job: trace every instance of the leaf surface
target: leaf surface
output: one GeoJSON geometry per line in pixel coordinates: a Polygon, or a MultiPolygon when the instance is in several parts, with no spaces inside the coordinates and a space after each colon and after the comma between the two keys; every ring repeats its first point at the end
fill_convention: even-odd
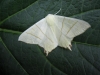
{"type": "Polygon", "coordinates": [[[2,74],[3,72],[3,75],[100,75],[100,28],[100,0],[27,0],[29,1],[25,0],[0,0],[0,69],[2,74]],[[72,43],[72,51],[67,50],[69,49],[63,49],[65,48],[58,47],[49,54],[50,55],[46,57],[43,51],[43,48],[42,48],[37,45],[32,45],[21,42],[18,41],[18,38],[21,33],[29,27],[43,18],[48,14],[55,14],[60,8],[62,9],[60,13],[57,14],[63,16],[76,18],[84,20],[88,22],[91,26],[86,32],[74,38],[74,39],[72,43]]]}

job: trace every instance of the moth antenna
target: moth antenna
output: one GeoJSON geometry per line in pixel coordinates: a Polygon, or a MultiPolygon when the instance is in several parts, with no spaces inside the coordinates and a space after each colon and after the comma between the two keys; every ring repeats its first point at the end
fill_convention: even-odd
{"type": "Polygon", "coordinates": [[[59,14],[58,13],[61,11],[61,7],[58,12],[53,15],[59,14]]]}

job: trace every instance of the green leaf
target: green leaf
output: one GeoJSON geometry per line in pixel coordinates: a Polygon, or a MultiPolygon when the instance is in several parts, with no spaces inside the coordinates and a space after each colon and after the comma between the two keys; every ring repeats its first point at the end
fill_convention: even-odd
{"type": "Polygon", "coordinates": [[[3,75],[100,75],[100,39],[99,41],[100,35],[100,0],[27,0],[0,0],[0,70],[3,75]],[[44,52],[42,48],[37,45],[23,43],[18,41],[18,38],[21,33],[29,27],[43,18],[48,14],[55,14],[60,8],[62,9],[60,13],[57,15],[61,15],[63,16],[76,18],[84,20],[88,22],[91,26],[86,32],[74,38],[74,40],[72,43],[72,51],[70,51],[61,47],[58,47],[55,49],[46,57],[44,52]]]}

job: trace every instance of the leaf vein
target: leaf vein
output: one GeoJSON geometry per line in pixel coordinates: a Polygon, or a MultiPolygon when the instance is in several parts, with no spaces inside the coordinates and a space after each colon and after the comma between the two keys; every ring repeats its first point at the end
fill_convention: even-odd
{"type": "Polygon", "coordinates": [[[27,72],[18,61],[13,55],[7,47],[5,43],[3,42],[2,38],[0,38],[2,43],[3,43],[4,47],[5,47],[12,57],[12,58],[16,59],[15,60],[21,67],[24,71],[24,73],[25,71],[27,75],[29,75],[27,72]]]}

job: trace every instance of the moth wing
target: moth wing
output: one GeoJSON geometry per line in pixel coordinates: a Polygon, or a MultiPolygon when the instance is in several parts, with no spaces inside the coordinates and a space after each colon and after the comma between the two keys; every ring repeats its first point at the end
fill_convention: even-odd
{"type": "Polygon", "coordinates": [[[45,18],[41,20],[29,28],[20,35],[18,40],[21,41],[25,42],[26,43],[33,44],[37,44],[45,49],[46,54],[48,55],[48,53],[52,51],[56,46],[57,48],[58,42],[56,40],[55,36],[53,34],[49,26],[46,22],[45,18]]]}
{"type": "Polygon", "coordinates": [[[66,17],[55,15],[54,14],[54,18],[56,21],[56,31],[57,29],[56,34],[58,38],[59,44],[59,46],[63,47],[68,48],[71,50],[70,45],[71,47],[71,42],[75,36],[79,35],[86,31],[90,26],[89,23],[86,22],[82,20],[72,18],[66,17]]]}

